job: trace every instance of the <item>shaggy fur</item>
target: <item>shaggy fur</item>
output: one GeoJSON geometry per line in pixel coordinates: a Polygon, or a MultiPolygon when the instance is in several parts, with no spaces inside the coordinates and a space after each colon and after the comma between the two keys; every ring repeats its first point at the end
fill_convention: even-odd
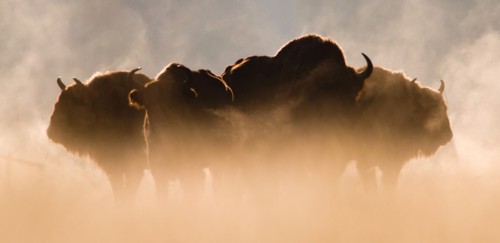
{"type": "MultiPolygon", "coordinates": [[[[355,158],[367,186],[373,185],[374,175],[372,167],[379,166],[384,173],[384,186],[393,187],[403,164],[411,158],[420,155],[429,156],[450,140],[452,135],[443,98],[438,91],[423,87],[417,83],[413,82],[402,73],[395,73],[378,67],[367,80],[358,78],[355,70],[347,65],[342,50],[335,42],[312,35],[308,35],[292,41],[283,47],[275,57],[261,56],[254,56],[239,60],[234,64],[226,68],[222,77],[234,91],[235,97],[234,108],[252,115],[248,123],[260,122],[254,112],[269,109],[273,111],[286,107],[281,123],[273,125],[277,128],[287,124],[290,132],[279,134],[283,138],[276,140],[287,145],[278,145],[275,140],[270,140],[261,133],[257,136],[261,144],[264,140],[274,141],[267,145],[271,148],[284,147],[280,157],[300,150],[297,155],[292,155],[299,164],[305,160],[316,161],[315,167],[328,173],[338,173],[346,162],[355,158]],[[314,144],[311,149],[302,148],[305,140],[309,145],[314,144]],[[333,167],[325,171],[325,167],[333,167]]],[[[264,117],[272,120],[273,112],[264,112],[264,117]]],[[[276,135],[276,129],[271,129],[272,135],[276,135]]]]}
{"type": "Polygon", "coordinates": [[[233,90],[235,97],[234,106],[245,112],[251,112],[280,105],[298,96],[302,97],[304,92],[312,96],[314,92],[329,92],[324,90],[333,90],[337,93],[342,95],[341,102],[354,104],[356,96],[363,86],[363,81],[370,74],[370,70],[363,74],[357,74],[353,68],[346,65],[345,58],[342,50],[334,41],[314,35],[306,35],[290,42],[280,49],[274,57],[264,56],[253,56],[238,60],[235,64],[227,67],[221,76],[233,90]],[[321,79],[311,79],[311,73],[315,73],[316,77],[321,79]],[[300,82],[307,79],[307,83],[300,82]]]}
{"type": "Polygon", "coordinates": [[[145,117],[144,112],[131,108],[128,104],[128,95],[132,89],[145,84],[151,80],[143,74],[134,74],[134,81],[128,80],[129,71],[116,71],[116,72],[96,73],[84,84],[78,82],[66,87],[60,85],[62,91],[55,104],[47,132],[48,137],[54,142],[62,145],[70,152],[82,156],[88,156],[95,161],[106,174],[111,184],[115,197],[120,200],[126,197],[132,197],[138,186],[147,163],[145,151],[145,141],[143,133],[143,125],[145,117]]]}
{"type": "Polygon", "coordinates": [[[224,81],[207,70],[193,71],[182,65],[173,63],[167,66],[155,79],[145,87],[132,91],[129,96],[131,105],[140,109],[145,109],[149,120],[148,137],[147,136],[151,172],[154,176],[157,193],[160,198],[165,196],[168,180],[177,179],[181,180],[186,198],[200,194],[203,176],[202,171],[204,167],[213,165],[209,158],[214,156],[206,154],[212,149],[226,142],[225,121],[216,114],[216,110],[222,109],[233,101],[233,95],[231,90],[224,81]]]}
{"type": "MultiPolygon", "coordinates": [[[[237,123],[235,133],[245,131],[245,140],[235,154],[246,154],[243,160],[240,155],[236,160],[242,167],[243,175],[250,184],[261,183],[262,187],[269,188],[274,184],[281,173],[302,173],[306,169],[302,167],[310,161],[322,161],[317,164],[325,164],[323,154],[335,154],[329,157],[344,155],[341,150],[349,138],[346,133],[350,128],[356,105],[356,98],[363,86],[364,81],[371,73],[372,62],[365,55],[368,65],[365,71],[358,72],[347,64],[341,47],[335,41],[315,35],[306,35],[291,41],[282,47],[275,56],[253,56],[242,59],[227,67],[221,76],[233,90],[235,98],[232,108],[241,114],[237,119],[229,118],[237,123]],[[263,181],[262,178],[269,178],[269,182],[263,181]],[[318,144],[313,150],[311,144],[318,144]],[[333,135],[324,136],[325,132],[333,135]],[[290,169],[298,171],[285,171],[290,169]]],[[[344,160],[342,157],[334,160],[344,160]]]]}
{"type": "Polygon", "coordinates": [[[368,186],[374,184],[375,178],[372,167],[377,166],[382,170],[384,186],[390,188],[395,186],[399,172],[406,161],[419,156],[431,156],[442,146],[448,143],[452,137],[451,127],[447,114],[447,106],[441,93],[437,90],[422,86],[418,82],[414,82],[402,72],[396,72],[375,66],[372,74],[366,81],[358,100],[359,114],[357,121],[356,149],[358,150],[354,156],[358,163],[358,167],[364,180],[368,186]]]}

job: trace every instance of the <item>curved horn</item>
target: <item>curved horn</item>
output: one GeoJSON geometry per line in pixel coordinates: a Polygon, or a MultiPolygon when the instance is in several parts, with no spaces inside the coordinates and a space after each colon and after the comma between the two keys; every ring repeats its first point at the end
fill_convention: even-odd
{"type": "Polygon", "coordinates": [[[58,85],[61,89],[63,92],[66,88],[66,85],[62,82],[61,77],[58,77],[57,82],[58,85]]]}
{"type": "Polygon", "coordinates": [[[368,78],[371,74],[373,70],[373,65],[371,61],[368,56],[363,53],[362,54],[365,59],[367,63],[367,66],[365,70],[361,72],[357,75],[359,81],[360,80],[364,80],[368,78]]]}
{"type": "Polygon", "coordinates": [[[443,80],[440,80],[441,85],[440,86],[438,90],[441,94],[444,92],[445,84],[443,80]]]}
{"type": "Polygon", "coordinates": [[[415,83],[417,79],[418,78],[414,78],[411,82],[411,83],[415,83]]]}
{"type": "Polygon", "coordinates": [[[127,78],[128,82],[133,83],[135,83],[141,86],[142,87],[146,86],[145,85],[139,82],[134,80],[133,77],[136,72],[142,69],[141,67],[138,67],[130,71],[127,78]]]}
{"type": "Polygon", "coordinates": [[[78,84],[76,85],[83,86],[84,86],[82,82],[76,78],[73,78],[73,80],[78,84]]]}

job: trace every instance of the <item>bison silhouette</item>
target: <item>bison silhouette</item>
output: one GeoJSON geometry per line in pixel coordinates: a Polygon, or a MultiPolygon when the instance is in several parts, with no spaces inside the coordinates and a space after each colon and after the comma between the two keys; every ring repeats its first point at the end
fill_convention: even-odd
{"type": "Polygon", "coordinates": [[[343,50],[335,41],[316,35],[306,35],[293,40],[285,45],[273,56],[253,56],[241,59],[226,68],[221,75],[234,92],[233,108],[238,111],[244,119],[243,130],[250,130],[249,135],[245,145],[240,152],[250,157],[257,151],[261,151],[261,156],[246,162],[250,167],[243,170],[256,172],[248,176],[251,183],[261,183],[262,179],[261,173],[268,173],[274,177],[289,169],[309,170],[303,165],[312,160],[317,161],[313,167],[336,165],[330,160],[345,160],[343,151],[351,138],[352,122],[356,113],[357,97],[373,68],[371,60],[363,53],[367,65],[365,69],[358,71],[347,64],[343,50]],[[327,159],[320,156],[326,152],[330,155],[327,159]],[[312,148],[311,143],[319,145],[312,148]]]}
{"type": "Polygon", "coordinates": [[[365,79],[370,76],[373,66],[369,58],[363,54],[367,62],[367,69],[359,72],[347,65],[342,49],[334,41],[315,35],[307,35],[291,41],[278,51],[275,56],[254,56],[238,60],[235,64],[228,66],[220,78],[207,70],[193,71],[180,64],[172,63],[160,72],[153,82],[131,92],[129,97],[132,106],[146,110],[149,123],[148,138],[149,156],[152,174],[155,178],[158,193],[163,194],[169,179],[181,178],[185,191],[196,191],[193,186],[202,184],[187,179],[201,177],[192,175],[201,173],[202,166],[209,166],[215,171],[217,166],[206,160],[221,160],[221,153],[233,154],[230,166],[232,170],[259,171],[262,165],[266,168],[273,166],[265,161],[255,163],[253,156],[260,152],[267,153],[257,148],[268,145],[271,151],[280,154],[286,151],[291,146],[282,146],[277,150],[275,143],[282,140],[286,141],[283,145],[300,137],[286,129],[281,129],[283,122],[313,127],[317,121],[310,113],[313,106],[317,118],[321,112],[322,117],[340,117],[340,119],[321,121],[345,124],[356,105],[356,98],[363,85],[365,79]],[[277,110],[284,110],[284,120],[272,118],[277,110]],[[214,156],[214,151],[223,151],[214,156]]]}
{"type": "Polygon", "coordinates": [[[193,71],[182,64],[172,63],[164,68],[153,81],[142,87],[133,90],[129,96],[131,106],[141,110],[146,110],[149,123],[147,130],[147,139],[151,172],[155,180],[157,194],[159,199],[164,198],[167,190],[168,181],[179,179],[183,188],[184,198],[190,201],[200,195],[203,188],[203,167],[213,167],[219,158],[215,157],[212,151],[218,147],[228,143],[228,134],[225,130],[226,122],[216,111],[230,105],[233,99],[233,93],[223,80],[207,70],[201,70],[193,71]]]}
{"type": "MultiPolygon", "coordinates": [[[[249,123],[272,121],[271,128],[257,134],[256,140],[275,152],[291,166],[305,170],[310,169],[319,174],[325,173],[336,178],[349,160],[356,160],[358,168],[367,187],[373,187],[375,175],[373,167],[378,166],[383,172],[383,186],[389,190],[395,186],[400,169],[409,159],[419,156],[430,156],[441,146],[450,141],[452,134],[446,111],[446,104],[442,96],[444,84],[437,90],[424,87],[406,77],[404,73],[393,72],[379,67],[374,69],[370,59],[363,54],[367,62],[366,68],[357,71],[346,64],[342,49],[333,41],[314,35],[307,35],[294,40],[285,45],[275,56],[253,56],[239,60],[234,64],[227,67],[221,76],[233,90],[235,96],[234,107],[250,115],[249,123]],[[275,111],[286,107],[280,114],[281,118],[276,121],[272,119],[275,111]],[[300,165],[314,160],[312,167],[304,167],[300,165]],[[284,126],[287,132],[279,133],[284,126]]],[[[287,165],[280,165],[281,170],[287,165]]],[[[261,166],[269,166],[268,162],[261,166]]]]}
{"type": "Polygon", "coordinates": [[[80,156],[88,156],[97,163],[107,176],[111,185],[116,200],[127,200],[133,197],[137,189],[147,164],[146,147],[143,131],[143,126],[145,119],[145,113],[132,108],[128,103],[128,95],[132,89],[142,86],[151,80],[145,75],[136,73],[140,68],[130,71],[119,71],[94,74],[85,84],[74,77],[75,84],[67,86],[58,77],[57,82],[62,91],[56,101],[47,132],[48,137],[55,143],[63,145],[68,151],[80,156]]]}
{"type": "Polygon", "coordinates": [[[367,186],[372,187],[375,183],[375,175],[373,167],[378,166],[383,173],[383,186],[392,191],[396,184],[400,170],[405,163],[412,158],[433,155],[442,146],[448,143],[453,136],[449,119],[447,115],[447,106],[443,95],[445,84],[441,79],[441,85],[437,90],[420,85],[415,79],[411,79],[402,72],[396,72],[380,67],[375,67],[371,76],[365,81],[365,85],[358,98],[358,116],[356,120],[356,129],[354,135],[355,141],[353,158],[357,160],[357,166],[363,180],[367,186]]]}

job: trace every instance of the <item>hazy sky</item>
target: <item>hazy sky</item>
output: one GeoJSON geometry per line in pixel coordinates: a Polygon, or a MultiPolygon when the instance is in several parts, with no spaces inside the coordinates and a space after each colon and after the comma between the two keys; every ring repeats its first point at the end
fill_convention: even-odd
{"type": "Polygon", "coordinates": [[[0,125],[0,154],[13,154],[20,157],[42,156],[49,159],[61,147],[48,143],[45,133],[52,107],[60,91],[55,81],[59,75],[68,85],[74,76],[84,81],[97,71],[131,69],[140,65],[146,74],[153,77],[169,62],[181,62],[194,69],[208,68],[218,74],[228,65],[240,58],[251,55],[273,55],[282,46],[292,39],[308,33],[317,33],[336,40],[344,50],[349,64],[357,67],[365,64],[360,52],[367,53],[375,64],[395,70],[404,70],[409,76],[418,78],[423,84],[438,87],[440,79],[445,79],[447,86],[445,93],[449,104],[449,114],[452,119],[458,153],[468,159],[480,159],[485,167],[498,149],[500,93],[500,5],[497,0],[467,1],[438,0],[373,1],[363,0],[348,1],[310,0],[274,1],[258,0],[183,1],[85,0],[76,1],[58,0],[33,0],[29,1],[3,0],[0,4],[0,72],[0,111],[2,115],[0,125]],[[473,154],[467,148],[476,148],[473,154]]]}

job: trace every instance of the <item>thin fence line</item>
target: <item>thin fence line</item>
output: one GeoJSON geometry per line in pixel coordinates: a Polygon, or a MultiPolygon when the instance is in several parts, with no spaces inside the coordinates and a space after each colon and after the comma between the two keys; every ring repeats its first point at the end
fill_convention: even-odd
{"type": "Polygon", "coordinates": [[[29,160],[18,158],[3,154],[0,154],[0,158],[7,161],[8,162],[16,162],[21,164],[26,165],[40,169],[44,169],[45,167],[45,165],[43,163],[31,161],[29,160]]]}

